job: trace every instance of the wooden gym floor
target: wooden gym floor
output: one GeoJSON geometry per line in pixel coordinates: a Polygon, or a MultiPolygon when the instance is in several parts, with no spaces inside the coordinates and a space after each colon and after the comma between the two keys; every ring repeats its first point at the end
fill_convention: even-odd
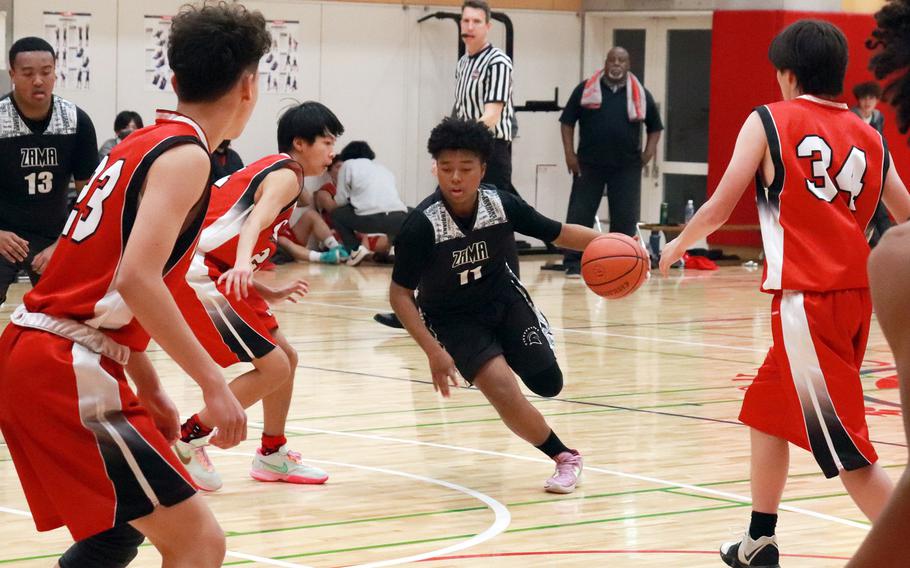
{"type": "MultiPolygon", "coordinates": [[[[391,566],[423,559],[428,567],[614,566],[618,567],[721,566],[716,551],[721,541],[739,538],[748,520],[748,430],[736,421],[743,393],[770,344],[769,297],[757,291],[761,271],[729,266],[716,272],[675,272],[669,279],[653,278],[629,299],[606,302],[587,291],[582,282],[539,269],[543,257],[522,260],[524,282],[554,328],[567,386],[556,400],[532,399],[562,439],[585,455],[584,484],[571,496],[548,495],[541,488],[553,467],[543,455],[508,432],[476,389],[460,389],[446,402],[432,391],[424,355],[404,332],[386,329],[371,321],[374,311],[387,311],[388,266],[283,265],[271,278],[304,277],[313,291],[302,304],[276,306],[281,327],[301,354],[289,430],[292,447],[332,475],[327,485],[314,487],[256,483],[247,474],[260,435],[261,408],[250,408],[250,439],[231,451],[211,453],[225,483],[222,491],[204,497],[229,535],[227,565],[284,566],[391,566]]],[[[808,454],[795,448],[779,528],[784,566],[806,568],[841,566],[863,539],[868,525],[837,480],[826,481],[808,454]]],[[[0,444],[0,566],[49,566],[71,541],[64,530],[36,533],[6,447],[0,444]]],[[[870,427],[884,466],[896,479],[906,456],[891,355],[875,323],[863,369],[870,427]]],[[[199,391],[164,353],[154,349],[150,354],[182,414],[189,415],[201,405],[199,391]]],[[[146,544],[133,566],[158,566],[160,557],[146,544]]],[[[26,288],[18,284],[0,315],[4,322],[26,288]]]]}

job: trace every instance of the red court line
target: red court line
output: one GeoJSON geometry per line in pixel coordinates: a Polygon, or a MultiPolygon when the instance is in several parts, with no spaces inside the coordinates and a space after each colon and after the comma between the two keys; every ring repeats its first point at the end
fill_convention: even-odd
{"type": "MultiPolygon", "coordinates": [[[[514,552],[443,556],[423,560],[419,562],[428,562],[461,559],[477,559],[482,558],[536,556],[561,555],[622,554],[661,554],[665,555],[676,554],[703,555],[717,555],[719,551],[713,550],[708,551],[696,550],[618,550],[569,550],[514,552]]],[[[848,561],[851,557],[844,557],[824,555],[789,554],[781,554],[780,557],[812,559],[826,559],[848,561]]]]}

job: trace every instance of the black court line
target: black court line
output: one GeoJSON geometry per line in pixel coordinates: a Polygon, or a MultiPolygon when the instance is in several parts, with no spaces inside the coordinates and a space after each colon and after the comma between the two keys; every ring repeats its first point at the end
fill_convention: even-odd
{"type": "MultiPolygon", "coordinates": [[[[746,425],[738,421],[724,420],[663,411],[644,409],[586,401],[554,397],[550,398],[532,395],[528,397],[540,400],[550,400],[572,404],[589,406],[670,417],[717,423],[727,424],[746,427],[746,425]]],[[[303,365],[298,364],[297,368],[352,375],[413,383],[432,385],[432,381],[395,377],[355,371],[350,371],[303,365]]],[[[899,443],[871,440],[872,443],[900,447],[907,447],[907,445],[899,443]]],[[[476,388],[458,386],[457,389],[479,392],[476,388]]]]}

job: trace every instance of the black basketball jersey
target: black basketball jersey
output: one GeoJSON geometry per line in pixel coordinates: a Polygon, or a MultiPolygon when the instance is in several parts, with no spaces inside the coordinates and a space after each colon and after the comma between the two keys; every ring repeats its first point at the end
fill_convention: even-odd
{"type": "Polygon", "coordinates": [[[542,215],[517,196],[499,191],[489,186],[481,186],[474,216],[470,219],[458,219],[449,210],[439,190],[419,204],[417,208],[409,213],[395,242],[395,263],[392,280],[405,288],[418,289],[418,303],[424,312],[432,314],[483,310],[490,301],[513,288],[511,281],[515,279],[506,262],[510,248],[514,246],[514,231],[548,242],[555,240],[561,232],[562,224],[542,215]]]}
{"type": "Polygon", "coordinates": [[[98,162],[96,138],[94,128],[87,114],[70,101],[53,96],[50,115],[44,121],[32,121],[21,115],[10,94],[0,99],[0,229],[14,232],[27,239],[32,234],[55,240],[59,234],[67,217],[67,195],[70,179],[89,180],[98,162]]]}

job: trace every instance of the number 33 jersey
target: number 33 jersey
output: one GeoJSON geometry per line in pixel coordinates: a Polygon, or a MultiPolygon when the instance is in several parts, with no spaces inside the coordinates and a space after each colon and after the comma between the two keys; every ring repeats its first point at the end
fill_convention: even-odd
{"type": "MultiPolygon", "coordinates": [[[[136,131],[114,148],[110,155],[101,161],[92,177],[79,194],[76,205],[67,219],[56,249],[49,265],[36,287],[24,297],[24,303],[29,312],[36,312],[80,322],[103,331],[117,342],[134,350],[144,350],[149,337],[138,323],[114,286],[117,271],[133,227],[148,173],[154,162],[166,151],[182,144],[195,144],[207,150],[206,136],[201,127],[189,118],[175,113],[159,111],[155,125],[136,131]]],[[[165,282],[178,281],[184,278],[203,222],[208,202],[208,180],[199,201],[192,210],[174,245],[164,269],[165,282]]],[[[186,188],[195,192],[203,188],[186,188]]]]}
{"type": "Polygon", "coordinates": [[[774,170],[773,180],[767,188],[757,175],[757,202],[766,261],[762,289],[820,291],[868,288],[866,264],[869,252],[865,231],[880,201],[885,177],[890,164],[887,148],[881,135],[842,104],[804,95],[795,99],[766,105],[755,109],[764,126],[774,170]]]}

